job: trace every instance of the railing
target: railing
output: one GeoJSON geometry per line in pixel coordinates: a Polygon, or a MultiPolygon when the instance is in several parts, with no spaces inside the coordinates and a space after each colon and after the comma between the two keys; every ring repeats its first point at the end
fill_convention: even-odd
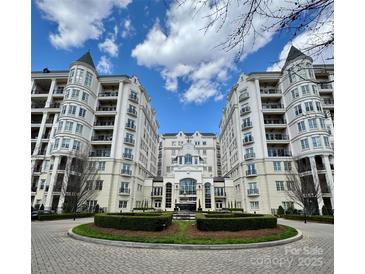
{"type": "Polygon", "coordinates": [[[244,155],[244,159],[246,160],[255,158],[255,153],[247,153],[244,155]]]}
{"type": "Polygon", "coordinates": [[[159,197],[163,196],[163,195],[162,191],[161,193],[157,193],[151,192],[151,196],[154,197],[159,197]]]}
{"type": "Polygon", "coordinates": [[[48,94],[49,92],[50,91],[39,90],[35,90],[31,92],[33,93],[31,94],[48,94]]]}
{"type": "Polygon", "coordinates": [[[289,136],[288,135],[280,134],[266,134],[266,140],[289,140],[289,136]]]}
{"type": "Polygon", "coordinates": [[[112,135],[106,136],[108,135],[101,135],[97,136],[93,136],[92,139],[94,141],[112,141],[112,137],[113,137],[112,135]]]}
{"type": "Polygon", "coordinates": [[[134,144],[135,142],[135,140],[130,138],[124,138],[124,142],[130,144],[134,144]]]}
{"type": "Polygon", "coordinates": [[[114,125],[114,121],[96,121],[94,124],[94,126],[112,126],[114,125]]]}
{"type": "Polygon", "coordinates": [[[241,125],[242,129],[244,129],[251,128],[252,126],[252,122],[251,121],[249,122],[244,123],[241,125]]]}
{"type": "Polygon", "coordinates": [[[138,97],[133,95],[129,95],[129,99],[133,101],[138,102],[138,97]]]}
{"type": "Polygon", "coordinates": [[[281,94],[280,90],[274,89],[260,89],[260,93],[263,94],[281,94]]]}
{"type": "Polygon", "coordinates": [[[319,83],[321,89],[332,89],[333,87],[331,83],[319,83]]]}
{"type": "Polygon", "coordinates": [[[135,130],[136,128],[137,127],[133,124],[126,123],[126,126],[125,127],[129,129],[135,130]]]}
{"type": "Polygon", "coordinates": [[[116,106],[112,106],[108,107],[99,107],[95,110],[100,111],[116,111],[116,106]]]}
{"type": "Polygon", "coordinates": [[[222,193],[223,192],[215,192],[214,196],[215,195],[217,197],[226,197],[226,192],[222,193]]]}
{"type": "Polygon", "coordinates": [[[254,140],[253,136],[249,136],[251,137],[246,137],[243,139],[243,143],[244,145],[247,144],[254,142],[254,140]]]}
{"type": "Polygon", "coordinates": [[[255,169],[251,169],[253,170],[246,170],[246,176],[253,176],[257,175],[257,173],[255,169]]]}
{"type": "Polygon", "coordinates": [[[284,105],[282,104],[262,104],[263,109],[284,109],[284,105]]]}
{"type": "Polygon", "coordinates": [[[34,172],[41,172],[42,168],[43,167],[39,166],[34,168],[34,172]]]}
{"type": "Polygon", "coordinates": [[[99,93],[99,97],[109,97],[118,96],[118,92],[116,91],[112,91],[114,92],[103,92],[99,93]]]}
{"type": "Polygon", "coordinates": [[[242,92],[244,93],[240,94],[239,99],[239,101],[242,101],[249,98],[249,93],[247,92],[242,92]]]}
{"type": "Polygon", "coordinates": [[[31,139],[37,139],[38,138],[38,134],[36,135],[31,135],[31,139]]]}
{"type": "Polygon", "coordinates": [[[123,158],[129,160],[133,160],[133,155],[131,154],[123,153],[123,158]]]}
{"type": "Polygon", "coordinates": [[[131,172],[133,171],[129,170],[122,169],[121,172],[121,174],[127,175],[131,175],[133,173],[131,172]]]}
{"type": "Polygon", "coordinates": [[[37,108],[35,109],[40,108],[44,108],[45,107],[45,103],[41,104],[31,104],[31,108],[37,108]]]}
{"type": "Polygon", "coordinates": [[[284,119],[267,120],[266,120],[265,118],[264,123],[265,124],[286,124],[286,120],[284,119]]]}
{"type": "Polygon", "coordinates": [[[269,150],[268,153],[269,157],[286,157],[291,156],[291,152],[288,150],[269,150]]]}
{"type": "Polygon", "coordinates": [[[49,117],[46,121],[46,124],[53,124],[54,117],[50,118],[49,117]]]}
{"type": "Polygon", "coordinates": [[[50,104],[49,108],[60,108],[61,104],[62,103],[54,103],[50,104]]]}
{"type": "Polygon", "coordinates": [[[259,189],[257,188],[253,188],[255,189],[247,189],[247,194],[250,195],[259,195],[259,189]]]}
{"type": "Polygon", "coordinates": [[[110,157],[110,151],[108,150],[104,151],[97,151],[91,152],[90,157],[110,157]]]}
{"type": "Polygon", "coordinates": [[[130,194],[130,189],[128,188],[119,188],[119,194],[130,194]]]}
{"type": "Polygon", "coordinates": [[[61,94],[62,95],[64,91],[64,87],[56,87],[58,88],[54,89],[53,94],[61,94]]]}
{"type": "Polygon", "coordinates": [[[324,105],[333,105],[334,104],[334,100],[332,99],[323,99],[322,101],[324,105]]]}
{"type": "Polygon", "coordinates": [[[127,112],[132,115],[137,116],[137,111],[133,109],[128,109],[127,112]]]}
{"type": "Polygon", "coordinates": [[[241,109],[240,113],[241,115],[247,113],[249,113],[251,111],[250,107],[245,107],[241,109]]]}

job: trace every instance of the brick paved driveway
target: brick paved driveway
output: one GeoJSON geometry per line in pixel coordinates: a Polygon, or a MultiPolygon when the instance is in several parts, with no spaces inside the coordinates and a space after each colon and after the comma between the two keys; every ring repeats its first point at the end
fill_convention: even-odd
{"type": "Polygon", "coordinates": [[[216,251],[162,250],[158,249],[139,249],[107,246],[79,241],[66,236],[67,230],[75,225],[93,221],[88,218],[74,221],[70,220],[39,222],[32,222],[32,273],[120,273],[219,273],[333,273],[333,247],[333,225],[312,223],[305,224],[296,221],[280,220],[279,223],[289,225],[302,230],[304,236],[302,240],[282,246],[256,249],[216,251]]]}

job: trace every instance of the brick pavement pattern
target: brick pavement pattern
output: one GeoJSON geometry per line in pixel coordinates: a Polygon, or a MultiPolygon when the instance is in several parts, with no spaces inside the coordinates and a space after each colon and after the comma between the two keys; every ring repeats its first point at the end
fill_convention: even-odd
{"type": "Polygon", "coordinates": [[[271,273],[333,273],[334,261],[333,257],[334,249],[333,239],[334,235],[333,225],[314,223],[305,224],[297,221],[279,220],[279,223],[300,229],[303,233],[303,239],[296,242],[280,246],[263,248],[240,250],[172,250],[128,248],[89,243],[73,239],[67,236],[68,229],[82,223],[92,222],[91,217],[74,221],[70,220],[32,222],[32,273],[66,273],[70,274],[95,273],[184,273],[271,273]]]}

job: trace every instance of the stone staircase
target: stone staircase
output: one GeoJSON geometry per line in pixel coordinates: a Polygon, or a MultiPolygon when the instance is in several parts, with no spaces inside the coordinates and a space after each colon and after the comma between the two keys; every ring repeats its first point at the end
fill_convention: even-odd
{"type": "Polygon", "coordinates": [[[183,210],[183,211],[174,212],[173,215],[173,220],[195,220],[196,216],[196,214],[195,213],[191,211],[187,211],[183,210]]]}

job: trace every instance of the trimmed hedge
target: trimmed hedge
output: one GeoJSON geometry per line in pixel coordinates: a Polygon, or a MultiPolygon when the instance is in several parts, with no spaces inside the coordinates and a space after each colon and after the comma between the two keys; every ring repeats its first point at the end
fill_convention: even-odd
{"type": "MultiPolygon", "coordinates": [[[[326,223],[334,224],[334,216],[324,215],[314,215],[312,216],[308,216],[306,217],[307,221],[319,222],[326,223]]],[[[283,215],[282,218],[294,220],[300,220],[304,221],[304,215],[283,215]]]]}
{"type": "Polygon", "coordinates": [[[222,210],[236,211],[243,212],[243,209],[241,208],[222,208],[222,210]]]}
{"type": "Polygon", "coordinates": [[[95,225],[100,227],[131,230],[156,231],[160,231],[172,224],[172,214],[168,213],[153,214],[143,213],[120,213],[118,214],[95,214],[94,221],[95,225]]]}
{"type": "MultiPolygon", "coordinates": [[[[65,213],[61,214],[42,214],[38,215],[38,220],[43,221],[52,220],[69,219],[73,219],[75,215],[74,213],[65,213]]],[[[76,218],[80,218],[91,217],[95,215],[95,213],[77,213],[76,216],[76,218]]]]}
{"type": "MultiPolygon", "coordinates": [[[[197,227],[199,230],[210,231],[232,231],[249,230],[253,230],[267,228],[275,228],[277,225],[277,218],[271,215],[267,215],[249,214],[250,215],[256,215],[254,216],[231,216],[224,215],[218,216],[214,216],[202,214],[197,214],[197,227]]],[[[247,214],[232,214],[235,215],[249,215],[247,214]]]]}
{"type": "Polygon", "coordinates": [[[265,216],[261,214],[257,214],[241,213],[237,213],[233,212],[235,213],[219,213],[213,214],[211,213],[206,215],[206,218],[232,218],[249,217],[260,217],[265,216]]]}

